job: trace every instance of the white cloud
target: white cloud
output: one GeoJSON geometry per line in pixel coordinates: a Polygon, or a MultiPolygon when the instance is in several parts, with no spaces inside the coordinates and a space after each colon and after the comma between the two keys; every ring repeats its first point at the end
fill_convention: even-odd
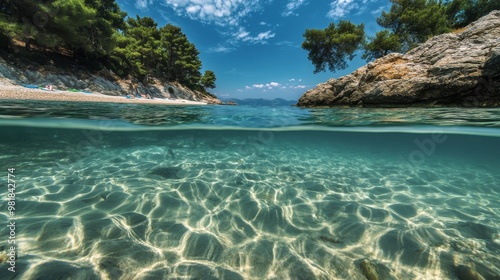
{"type": "Polygon", "coordinates": [[[272,82],[265,85],[270,89],[274,88],[272,87],[278,87],[282,85],[276,82],[272,82]]]}
{"type": "Polygon", "coordinates": [[[275,45],[280,46],[296,47],[300,47],[299,45],[294,43],[295,42],[289,41],[283,41],[279,42],[276,42],[275,45]]]}
{"type": "Polygon", "coordinates": [[[282,14],[282,16],[288,16],[293,15],[296,10],[301,6],[307,3],[306,2],[305,0],[291,0],[287,5],[285,10],[282,14]]]}
{"type": "Polygon", "coordinates": [[[255,36],[250,36],[250,32],[246,31],[246,29],[242,27],[240,27],[238,31],[233,34],[235,39],[239,41],[247,42],[256,44],[259,43],[264,44],[268,41],[266,40],[273,38],[276,34],[274,33],[270,30],[263,32],[262,32],[255,36]]]}
{"type": "Polygon", "coordinates": [[[342,17],[348,13],[353,9],[357,8],[358,4],[357,3],[353,3],[353,0],[334,0],[330,5],[330,10],[327,15],[328,17],[333,18],[338,18],[342,17]]]}
{"type": "Polygon", "coordinates": [[[199,12],[201,8],[201,6],[188,6],[186,10],[188,14],[195,14],[199,12]]]}
{"type": "Polygon", "coordinates": [[[135,2],[135,6],[140,9],[147,9],[150,4],[152,4],[153,1],[151,0],[136,0],[135,2]]]}
{"type": "Polygon", "coordinates": [[[236,39],[245,40],[245,38],[249,38],[247,37],[251,34],[244,29],[246,28],[240,27],[238,31],[234,34],[236,39]]]}
{"type": "MultiPolygon", "coordinates": [[[[205,23],[213,23],[217,25],[225,27],[228,26],[238,26],[243,18],[251,13],[261,9],[261,1],[257,0],[252,1],[246,0],[164,0],[166,4],[174,10],[177,14],[190,17],[191,19],[198,20],[205,23]]],[[[135,0],[138,2],[152,1],[150,0],[135,0]]]]}
{"type": "Polygon", "coordinates": [[[258,34],[256,38],[254,38],[258,41],[261,41],[275,37],[276,34],[275,33],[271,33],[271,30],[264,32],[258,34]]]}
{"type": "Polygon", "coordinates": [[[225,53],[230,52],[236,49],[232,48],[234,47],[230,47],[219,45],[217,47],[213,47],[208,49],[208,52],[211,53],[225,53]]]}
{"type": "Polygon", "coordinates": [[[378,16],[383,12],[381,11],[388,10],[390,9],[390,5],[385,5],[383,6],[382,6],[375,10],[371,11],[371,14],[377,16],[378,16]]]}
{"type": "MultiPolygon", "coordinates": [[[[249,31],[244,28],[248,25],[247,18],[252,14],[263,10],[265,4],[270,3],[270,0],[161,0],[165,6],[173,10],[177,15],[185,17],[207,24],[212,24],[219,27],[220,34],[227,38],[225,45],[230,47],[223,48],[219,47],[212,48],[208,51],[215,52],[225,52],[234,50],[240,43],[255,44],[266,44],[269,39],[273,38],[276,34],[269,30],[265,30],[253,29],[249,31]]],[[[151,2],[157,0],[135,0],[143,6],[147,6],[151,2]]],[[[270,26],[267,22],[261,21],[256,27],[270,26]]]]}
{"type": "Polygon", "coordinates": [[[296,82],[302,82],[302,79],[298,79],[293,78],[289,79],[290,85],[288,84],[290,89],[303,89],[307,87],[303,85],[296,85],[296,82]]]}
{"type": "Polygon", "coordinates": [[[250,87],[251,86],[245,86],[246,91],[247,90],[254,89],[263,89],[263,91],[270,90],[277,88],[282,88],[282,85],[279,83],[274,81],[269,83],[263,84],[255,84],[250,87]]]}
{"type": "Polygon", "coordinates": [[[357,1],[357,2],[353,0],[335,0],[330,3],[330,9],[328,13],[327,12],[327,16],[331,18],[336,19],[343,17],[350,13],[352,11],[357,9],[359,10],[357,14],[359,15],[367,9],[367,6],[366,6],[368,2],[376,2],[376,0],[365,0],[357,1]]]}

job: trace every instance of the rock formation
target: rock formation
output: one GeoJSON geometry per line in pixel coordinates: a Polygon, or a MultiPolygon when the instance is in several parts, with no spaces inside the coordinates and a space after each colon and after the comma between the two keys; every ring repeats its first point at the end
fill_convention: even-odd
{"type": "Polygon", "coordinates": [[[239,104],[231,100],[230,100],[225,103],[223,104],[225,105],[229,105],[238,106],[239,104]]]}
{"type": "Polygon", "coordinates": [[[488,106],[500,106],[500,11],[494,11],[469,25],[462,31],[436,36],[405,54],[393,53],[369,63],[350,74],[337,79],[331,79],[325,83],[320,84],[303,94],[297,105],[306,107],[313,106],[337,106],[347,105],[370,106],[418,106],[439,105],[479,107],[488,106]]]}

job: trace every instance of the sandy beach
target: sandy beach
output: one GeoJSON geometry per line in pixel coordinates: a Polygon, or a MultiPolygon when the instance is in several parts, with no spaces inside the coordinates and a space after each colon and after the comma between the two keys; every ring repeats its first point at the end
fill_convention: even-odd
{"type": "Polygon", "coordinates": [[[27,100],[65,101],[82,102],[96,102],[119,103],[153,104],[176,105],[207,105],[207,103],[180,99],[170,100],[172,99],[162,99],[158,98],[152,99],[137,98],[129,99],[124,96],[113,96],[96,93],[92,93],[74,92],[58,90],[50,91],[39,89],[33,89],[12,85],[0,85],[0,100],[10,99],[27,100]]]}

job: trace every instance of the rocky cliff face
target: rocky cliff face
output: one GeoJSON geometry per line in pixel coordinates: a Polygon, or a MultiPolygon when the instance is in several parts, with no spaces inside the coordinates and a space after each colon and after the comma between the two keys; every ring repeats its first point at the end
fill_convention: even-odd
{"type": "Polygon", "coordinates": [[[488,15],[469,25],[462,32],[445,34],[433,37],[423,44],[405,54],[393,53],[372,62],[350,74],[337,79],[332,79],[308,91],[299,99],[298,106],[328,106],[347,105],[370,106],[399,106],[432,105],[469,106],[475,107],[488,106],[500,106],[500,11],[493,11],[488,15]]]}
{"type": "Polygon", "coordinates": [[[44,86],[51,84],[57,89],[65,90],[72,89],[86,90],[114,96],[140,93],[149,94],[153,97],[162,98],[176,98],[189,100],[206,102],[210,104],[223,104],[220,100],[197,91],[194,91],[178,83],[172,83],[162,82],[156,79],[150,85],[145,85],[134,79],[121,79],[108,70],[102,70],[97,73],[91,73],[84,70],[64,71],[53,67],[33,66],[26,67],[22,66],[15,66],[0,58],[0,78],[4,84],[20,85],[25,84],[44,86]]]}

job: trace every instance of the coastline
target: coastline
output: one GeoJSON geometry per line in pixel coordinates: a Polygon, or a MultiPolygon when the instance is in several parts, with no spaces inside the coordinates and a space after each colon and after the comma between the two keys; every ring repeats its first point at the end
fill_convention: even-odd
{"type": "Polygon", "coordinates": [[[330,79],[303,93],[297,104],[298,107],[367,107],[390,108],[425,107],[500,107],[500,31],[500,11],[493,11],[459,30],[434,36],[403,54],[392,52],[369,63],[344,76],[330,79]]]}
{"type": "Polygon", "coordinates": [[[178,105],[208,105],[208,103],[181,99],[170,100],[172,99],[158,99],[160,98],[151,99],[137,98],[129,99],[124,96],[116,96],[106,95],[99,93],[93,93],[73,92],[61,90],[47,91],[48,90],[26,88],[22,86],[8,85],[0,85],[0,100],[30,100],[53,101],[84,102],[94,102],[117,103],[147,104],[178,105]]]}

